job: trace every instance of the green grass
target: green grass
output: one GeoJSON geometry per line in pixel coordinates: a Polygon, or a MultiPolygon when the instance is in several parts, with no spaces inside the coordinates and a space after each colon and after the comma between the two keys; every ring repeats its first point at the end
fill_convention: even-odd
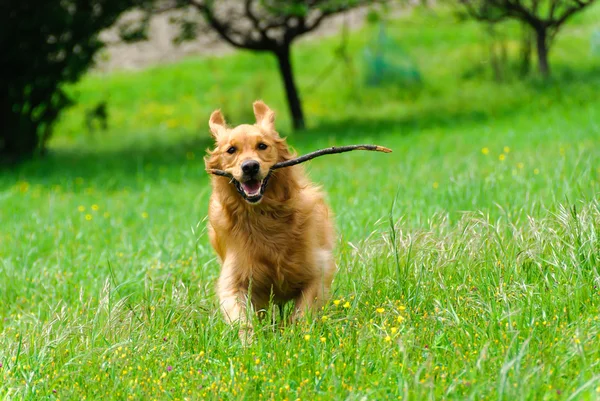
{"type": "MultiPolygon", "coordinates": [[[[534,78],[495,83],[482,66],[488,51],[477,24],[456,24],[446,13],[416,12],[390,26],[390,33],[418,64],[425,80],[421,88],[367,88],[361,85],[361,48],[373,32],[367,29],[352,35],[349,46],[356,58],[354,79],[339,69],[304,98],[309,124],[308,132],[291,134],[274,61],[267,56],[242,53],[217,59],[196,59],[135,73],[91,75],[70,90],[81,102],[60,121],[48,156],[0,176],[0,396],[7,399],[303,399],[450,399],[551,400],[600,399],[600,96],[600,62],[589,53],[589,40],[600,16],[598,6],[574,20],[559,37],[550,57],[556,78],[546,84],[534,78]],[[245,349],[220,316],[213,289],[219,268],[205,234],[209,188],[201,157],[210,144],[206,121],[211,110],[221,106],[235,124],[251,119],[251,101],[260,97],[279,111],[280,130],[301,154],[328,145],[372,142],[395,149],[391,156],[357,152],[313,160],[307,168],[312,179],[325,187],[340,233],[335,255],[339,266],[331,302],[311,319],[283,330],[265,323],[259,324],[255,342],[245,349]],[[82,126],[84,110],[109,97],[110,131],[89,135],[82,126]]],[[[338,38],[298,45],[294,55],[300,88],[309,87],[331,57],[338,38]]],[[[519,32],[508,26],[506,33],[513,56],[519,32]]]]}

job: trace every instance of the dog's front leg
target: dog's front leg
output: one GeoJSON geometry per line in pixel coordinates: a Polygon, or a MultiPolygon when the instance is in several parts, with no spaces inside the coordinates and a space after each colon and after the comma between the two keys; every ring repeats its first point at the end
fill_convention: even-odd
{"type": "Polygon", "coordinates": [[[316,279],[311,282],[303,289],[301,293],[295,300],[294,314],[292,316],[292,321],[296,321],[304,316],[306,312],[310,310],[312,311],[316,310],[322,306],[329,293],[330,282],[325,281],[321,279],[316,279]]]}
{"type": "Polygon", "coordinates": [[[322,266],[318,272],[316,277],[309,281],[295,301],[295,308],[292,317],[292,322],[303,317],[307,310],[311,309],[315,310],[321,307],[327,298],[329,297],[330,289],[336,268],[335,264],[331,256],[331,252],[325,250],[318,253],[317,262],[317,266],[322,266]]]}
{"type": "Polygon", "coordinates": [[[246,304],[247,306],[247,293],[243,290],[233,274],[233,266],[225,260],[218,282],[218,293],[221,310],[228,324],[239,324],[239,337],[244,344],[250,343],[253,335],[253,330],[251,322],[248,318],[246,304]]]}

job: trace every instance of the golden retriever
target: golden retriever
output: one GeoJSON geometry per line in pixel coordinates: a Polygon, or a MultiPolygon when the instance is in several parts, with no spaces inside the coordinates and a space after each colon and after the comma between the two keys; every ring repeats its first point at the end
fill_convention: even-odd
{"type": "Polygon", "coordinates": [[[281,306],[289,301],[295,302],[293,319],[303,316],[307,309],[320,307],[328,295],[336,268],[332,254],[334,243],[333,217],[325,201],[323,192],[307,179],[301,165],[270,171],[270,167],[279,162],[294,158],[285,141],[275,130],[275,114],[264,102],[256,101],[253,105],[256,124],[244,124],[231,128],[227,126],[219,109],[210,115],[209,127],[216,144],[214,149],[205,158],[206,169],[219,169],[230,173],[234,178],[215,176],[211,177],[212,192],[209,203],[209,215],[208,231],[211,243],[221,263],[221,273],[216,286],[221,308],[227,323],[241,323],[240,337],[253,333],[247,305],[257,311],[267,308],[270,301],[281,306]]]}

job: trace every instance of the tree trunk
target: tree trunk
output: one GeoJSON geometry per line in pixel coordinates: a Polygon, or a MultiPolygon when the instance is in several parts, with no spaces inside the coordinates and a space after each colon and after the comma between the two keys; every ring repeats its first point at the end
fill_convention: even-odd
{"type": "Polygon", "coordinates": [[[550,75],[550,71],[548,61],[548,51],[549,46],[547,32],[547,28],[540,28],[536,30],[536,41],[537,47],[538,63],[539,71],[543,77],[547,77],[550,75]]]}
{"type": "Polygon", "coordinates": [[[26,118],[22,117],[20,113],[12,111],[8,97],[0,95],[0,166],[15,164],[34,155],[39,145],[37,130],[38,125],[31,121],[32,117],[26,118]]]}
{"type": "Polygon", "coordinates": [[[13,131],[5,131],[0,138],[0,166],[5,165],[12,165],[29,158],[35,154],[37,147],[37,136],[35,132],[13,133],[17,130],[13,127],[13,131]],[[19,134],[24,137],[20,139],[19,134]]]}
{"type": "Polygon", "coordinates": [[[290,47],[288,43],[279,48],[275,53],[278,61],[279,69],[285,88],[288,105],[292,118],[294,130],[301,130],[305,128],[304,117],[302,107],[297,88],[295,84],[290,57],[290,47]]]}

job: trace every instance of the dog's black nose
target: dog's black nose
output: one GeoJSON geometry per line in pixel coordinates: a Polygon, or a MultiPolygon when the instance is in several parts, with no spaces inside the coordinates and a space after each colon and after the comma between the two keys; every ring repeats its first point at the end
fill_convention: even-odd
{"type": "Polygon", "coordinates": [[[247,160],[242,163],[241,167],[244,174],[249,175],[254,175],[259,172],[260,166],[260,165],[257,161],[251,160],[247,160]]]}

